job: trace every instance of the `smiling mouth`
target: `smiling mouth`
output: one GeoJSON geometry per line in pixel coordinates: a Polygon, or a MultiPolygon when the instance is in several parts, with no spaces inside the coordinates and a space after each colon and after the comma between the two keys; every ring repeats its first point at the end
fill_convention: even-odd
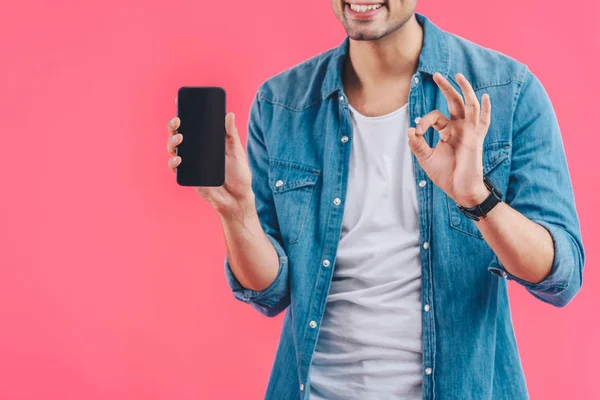
{"type": "Polygon", "coordinates": [[[385,6],[385,3],[367,3],[355,2],[357,3],[344,2],[345,5],[352,14],[358,16],[365,16],[375,15],[379,10],[385,6]]]}

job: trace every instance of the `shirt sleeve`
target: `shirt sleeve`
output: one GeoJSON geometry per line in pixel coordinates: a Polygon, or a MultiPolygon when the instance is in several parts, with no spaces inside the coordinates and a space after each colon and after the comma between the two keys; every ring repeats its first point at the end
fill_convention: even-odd
{"type": "Polygon", "coordinates": [[[554,247],[554,257],[550,275],[540,282],[536,283],[527,282],[509,273],[495,255],[488,268],[494,275],[518,282],[522,285],[533,295],[544,302],[560,307],[567,305],[581,289],[584,264],[584,252],[572,186],[560,130],[552,104],[542,84],[527,68],[520,93],[515,106],[513,125],[513,137],[511,171],[505,200],[507,204],[547,230],[552,238],[554,247]]]}
{"type": "Polygon", "coordinates": [[[268,172],[269,158],[264,139],[260,110],[260,87],[251,105],[248,127],[246,150],[249,166],[252,176],[252,187],[255,197],[255,202],[258,215],[262,228],[276,250],[279,261],[279,269],[276,278],[268,287],[261,291],[256,291],[243,287],[233,273],[226,254],[224,264],[226,280],[236,299],[248,303],[262,314],[271,317],[277,315],[290,304],[289,270],[288,257],[282,245],[282,240],[276,215],[272,192],[268,184],[268,172]]]}

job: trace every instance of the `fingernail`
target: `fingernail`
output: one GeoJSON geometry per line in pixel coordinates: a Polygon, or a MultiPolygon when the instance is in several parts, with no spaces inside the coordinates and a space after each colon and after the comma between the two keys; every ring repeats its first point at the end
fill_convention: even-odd
{"type": "Polygon", "coordinates": [[[414,120],[415,124],[419,124],[418,123],[421,119],[421,117],[416,117],[414,120]]]}

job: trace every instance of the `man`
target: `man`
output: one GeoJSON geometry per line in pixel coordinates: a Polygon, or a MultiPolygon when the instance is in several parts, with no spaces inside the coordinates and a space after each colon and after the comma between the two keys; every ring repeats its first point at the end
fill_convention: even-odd
{"type": "MultiPolygon", "coordinates": [[[[584,254],[572,188],[558,124],[544,87],[524,64],[441,30],[425,17],[414,12],[416,0],[390,0],[384,3],[333,0],[334,12],[349,34],[339,46],[316,56],[265,81],[260,86],[251,107],[246,157],[231,112],[226,115],[227,145],[226,183],[220,188],[196,188],[220,215],[227,246],[225,274],[236,298],[253,306],[264,315],[275,316],[287,308],[281,336],[266,395],[266,399],[523,399],[528,395],[515,339],[507,295],[507,280],[515,280],[542,301],[561,307],[569,303],[581,287],[584,254]]],[[[171,153],[182,140],[177,117],[170,122],[168,149],[171,153]]],[[[174,170],[181,160],[174,156],[168,163],[174,170]]]]}

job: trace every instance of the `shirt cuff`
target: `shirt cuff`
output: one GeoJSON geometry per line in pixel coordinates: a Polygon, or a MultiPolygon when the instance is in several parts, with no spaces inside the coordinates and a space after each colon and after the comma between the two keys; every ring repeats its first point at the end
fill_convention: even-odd
{"type": "Polygon", "coordinates": [[[535,294],[558,294],[564,291],[568,286],[575,267],[575,260],[572,249],[572,244],[568,233],[556,226],[547,222],[539,220],[532,220],[545,228],[550,234],[553,240],[554,254],[550,275],[540,282],[534,283],[523,280],[509,273],[501,263],[496,255],[487,268],[491,273],[495,275],[509,280],[513,280],[527,288],[531,292],[535,294]]]}
{"type": "Polygon", "coordinates": [[[269,239],[272,243],[278,255],[279,261],[279,268],[278,273],[274,281],[266,288],[260,291],[256,291],[243,287],[233,273],[227,255],[224,261],[225,274],[227,282],[232,291],[235,298],[246,303],[251,303],[261,308],[270,308],[276,305],[282,297],[286,295],[288,275],[288,258],[285,251],[282,246],[275,238],[268,234],[266,234],[269,239]]]}

